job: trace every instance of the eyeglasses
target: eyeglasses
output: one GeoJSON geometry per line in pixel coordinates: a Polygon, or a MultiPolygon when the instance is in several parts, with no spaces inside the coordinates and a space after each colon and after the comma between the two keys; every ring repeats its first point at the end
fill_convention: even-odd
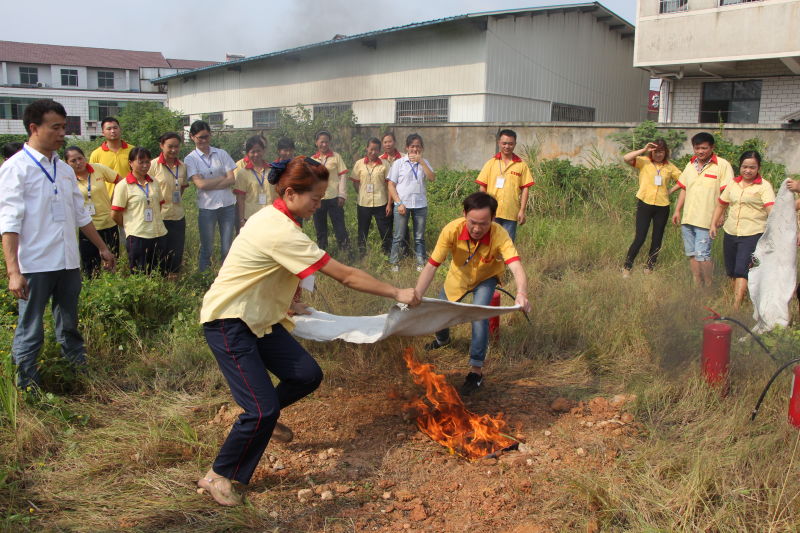
{"type": "Polygon", "coordinates": [[[207,135],[198,135],[194,137],[195,139],[200,140],[207,140],[211,138],[211,135],[209,134],[207,135]]]}

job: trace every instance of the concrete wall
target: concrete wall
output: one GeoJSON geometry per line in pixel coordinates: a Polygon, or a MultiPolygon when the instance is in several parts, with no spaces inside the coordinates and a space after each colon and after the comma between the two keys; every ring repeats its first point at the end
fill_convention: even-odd
{"type": "MultiPolygon", "coordinates": [[[[387,129],[394,131],[400,145],[404,145],[405,136],[415,131],[424,137],[426,156],[435,167],[444,166],[461,169],[478,169],[496,152],[495,135],[498,130],[509,127],[518,133],[518,152],[523,152],[523,146],[535,143],[540,146],[540,157],[544,159],[563,158],[576,163],[586,163],[598,152],[606,162],[621,161],[617,144],[609,138],[611,134],[631,128],[637,124],[603,123],[532,123],[518,124],[496,123],[491,124],[457,124],[445,126],[433,125],[402,126],[366,125],[359,127],[357,134],[366,138],[373,135],[378,136],[387,129]]],[[[737,143],[756,136],[766,141],[768,147],[766,157],[787,166],[788,173],[800,173],[800,129],[790,130],[758,126],[742,127],[731,125],[725,129],[726,137],[737,143]]],[[[660,129],[678,129],[686,132],[687,140],[679,155],[691,152],[689,138],[696,133],[711,130],[699,128],[697,124],[660,125],[660,129]]]]}

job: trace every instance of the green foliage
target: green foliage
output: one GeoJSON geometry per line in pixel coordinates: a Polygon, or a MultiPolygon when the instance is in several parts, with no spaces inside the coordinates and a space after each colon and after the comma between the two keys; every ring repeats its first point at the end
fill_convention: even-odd
{"type": "Polygon", "coordinates": [[[132,145],[147,148],[154,156],[160,152],[158,140],[161,135],[167,132],[175,132],[182,133],[183,129],[180,114],[167,108],[158,102],[131,102],[122,109],[117,117],[123,132],[123,138],[132,145]]]}
{"type": "Polygon", "coordinates": [[[620,148],[620,153],[624,154],[634,150],[642,149],[647,143],[660,138],[664,139],[670,150],[671,158],[676,157],[686,139],[685,131],[670,129],[661,132],[657,127],[657,123],[649,120],[641,123],[634,128],[629,130],[611,134],[610,138],[619,144],[620,148]]]}
{"type": "Polygon", "coordinates": [[[295,143],[296,153],[309,155],[316,152],[316,147],[314,143],[314,135],[321,130],[328,130],[332,135],[332,149],[340,153],[350,168],[353,162],[364,154],[366,147],[366,140],[354,135],[356,123],[356,117],[352,111],[324,113],[318,113],[312,118],[312,112],[307,108],[299,105],[293,109],[285,109],[280,112],[277,128],[271,131],[268,136],[270,150],[276,151],[275,147],[280,138],[285,137],[292,139],[295,143]]]}
{"type": "MultiPolygon", "coordinates": [[[[8,143],[15,142],[23,142],[27,141],[27,136],[23,134],[0,134],[0,147],[1,147],[8,143]]],[[[0,164],[4,160],[0,154],[0,164]]]]}
{"type": "MultiPolygon", "coordinates": [[[[213,131],[212,144],[213,146],[224,150],[236,161],[244,157],[244,146],[247,139],[256,133],[251,131],[237,130],[228,130],[224,131],[213,131]]],[[[187,153],[195,148],[190,141],[187,153]]]]}

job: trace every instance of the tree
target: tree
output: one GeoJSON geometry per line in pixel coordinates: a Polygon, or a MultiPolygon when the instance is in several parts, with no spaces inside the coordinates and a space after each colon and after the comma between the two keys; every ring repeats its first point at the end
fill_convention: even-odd
{"type": "Polygon", "coordinates": [[[632,129],[612,134],[610,138],[616,142],[620,147],[620,153],[625,153],[642,148],[648,143],[660,138],[664,139],[670,150],[671,158],[675,158],[686,139],[685,132],[680,130],[668,129],[664,131],[659,131],[655,122],[647,120],[641,123],[632,129]]]}
{"type": "Polygon", "coordinates": [[[315,133],[321,130],[326,130],[331,133],[334,150],[340,153],[347,164],[351,166],[353,162],[364,154],[366,142],[353,134],[356,123],[356,118],[352,111],[334,111],[315,114],[312,118],[310,109],[298,104],[293,110],[281,110],[278,120],[278,127],[269,133],[269,145],[275,147],[279,139],[286,137],[294,141],[297,154],[311,155],[317,151],[314,142],[315,133]]]}
{"type": "Polygon", "coordinates": [[[176,132],[182,136],[183,129],[181,115],[177,112],[172,111],[158,102],[132,102],[125,106],[117,117],[123,132],[123,138],[132,145],[147,148],[154,156],[158,154],[160,150],[158,139],[163,134],[169,132],[176,132]]]}

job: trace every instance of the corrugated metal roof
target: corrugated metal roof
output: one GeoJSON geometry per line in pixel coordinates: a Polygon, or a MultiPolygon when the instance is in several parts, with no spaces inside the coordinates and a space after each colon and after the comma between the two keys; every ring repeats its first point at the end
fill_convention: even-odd
{"type": "Polygon", "coordinates": [[[195,60],[177,59],[167,58],[166,60],[170,67],[174,68],[185,69],[194,69],[201,68],[213,65],[217,63],[212,61],[195,60]]]}
{"type": "Polygon", "coordinates": [[[200,68],[151,80],[154,83],[164,82],[172,79],[220,68],[243,64],[300,52],[316,48],[375,37],[386,34],[410,30],[463,20],[470,20],[483,17],[509,15],[519,15],[527,13],[575,10],[592,11],[602,11],[617,24],[624,25],[630,31],[634,31],[634,26],[608,9],[598,2],[590,2],[575,4],[567,4],[498,11],[480,12],[448,17],[422,22],[387,28],[350,36],[340,37],[330,40],[279,51],[244,58],[200,68]]]}

